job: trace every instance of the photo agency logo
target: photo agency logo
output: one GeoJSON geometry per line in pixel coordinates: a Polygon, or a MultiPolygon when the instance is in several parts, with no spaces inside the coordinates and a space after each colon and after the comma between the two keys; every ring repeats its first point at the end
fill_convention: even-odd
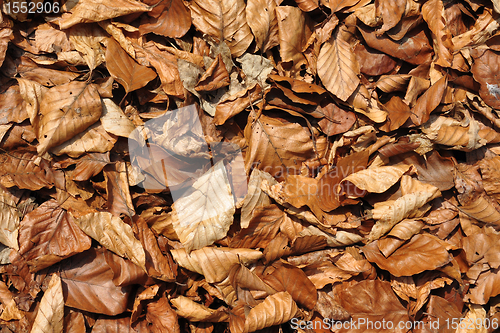
{"type": "Polygon", "coordinates": [[[188,250],[200,248],[209,245],[225,236],[232,222],[236,206],[241,203],[247,191],[247,180],[242,153],[238,145],[224,142],[206,142],[196,105],[191,105],[170,111],[159,117],[147,121],[144,126],[133,131],[128,140],[131,165],[144,176],[143,181],[137,185],[143,187],[146,191],[156,193],[168,191],[173,198],[174,228],[181,241],[188,250]]]}

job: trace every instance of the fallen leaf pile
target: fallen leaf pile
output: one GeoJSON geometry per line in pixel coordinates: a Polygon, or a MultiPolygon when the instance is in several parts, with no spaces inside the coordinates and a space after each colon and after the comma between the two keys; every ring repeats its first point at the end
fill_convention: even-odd
{"type": "Polygon", "coordinates": [[[0,332],[93,333],[151,332],[155,333],[206,332],[387,332],[384,328],[334,326],[331,330],[323,324],[354,321],[421,322],[419,327],[394,328],[391,332],[492,332],[500,326],[500,2],[496,0],[141,0],[72,0],[60,3],[37,0],[3,0],[0,25],[0,332]],[[22,12],[31,7],[44,9],[37,13],[22,12]]]}

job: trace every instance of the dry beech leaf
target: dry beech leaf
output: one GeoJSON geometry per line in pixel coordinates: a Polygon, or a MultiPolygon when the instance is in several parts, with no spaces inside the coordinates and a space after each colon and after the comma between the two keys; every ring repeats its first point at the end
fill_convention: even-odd
{"type": "Polygon", "coordinates": [[[288,6],[279,6],[275,8],[279,30],[279,35],[280,53],[281,57],[284,62],[292,62],[293,70],[298,71],[302,65],[306,63],[306,59],[302,52],[305,45],[311,34],[311,30],[307,21],[306,16],[299,8],[288,6]]]}
{"type": "MultiPolygon", "coordinates": [[[[340,290],[340,304],[350,314],[353,321],[358,323],[362,317],[367,321],[376,322],[384,320],[387,322],[392,321],[394,328],[390,330],[396,333],[406,333],[407,329],[398,327],[398,322],[405,322],[409,320],[408,312],[394,293],[389,282],[377,280],[365,280],[352,285],[347,285],[340,290]]],[[[350,332],[377,332],[382,330],[371,330],[365,326],[360,325],[355,328],[351,327],[350,332]]]]}
{"type": "Polygon", "coordinates": [[[436,64],[443,67],[451,67],[453,59],[452,51],[454,50],[451,33],[449,29],[449,25],[446,19],[445,11],[443,3],[441,0],[432,0],[425,2],[422,6],[422,14],[423,18],[427,23],[432,33],[433,44],[435,52],[437,56],[436,64]]]}
{"type": "Polygon", "coordinates": [[[0,282],[0,301],[3,306],[3,310],[0,316],[0,320],[8,321],[13,320],[19,320],[23,319],[24,315],[20,310],[17,305],[12,293],[4,282],[0,282]]]}
{"type": "MultiPolygon", "coordinates": [[[[440,104],[442,98],[446,88],[447,84],[447,80],[446,76],[444,76],[431,86],[417,101],[413,109],[410,117],[415,125],[420,125],[428,121],[430,113],[440,104]]],[[[435,1],[441,1],[439,0],[432,0],[435,1]]]]}
{"type": "Polygon", "coordinates": [[[199,80],[199,81],[195,87],[195,91],[212,91],[230,85],[230,79],[225,65],[222,58],[221,54],[219,54],[199,80]]]}
{"type": "Polygon", "coordinates": [[[475,284],[475,286],[469,289],[468,294],[464,297],[474,304],[480,304],[482,305],[488,303],[489,299],[496,296],[500,293],[500,267],[495,269],[491,270],[481,273],[475,284]]]}
{"type": "Polygon", "coordinates": [[[151,329],[150,327],[152,333],[161,333],[165,332],[172,333],[180,333],[180,327],[178,322],[178,318],[176,313],[171,307],[169,301],[166,297],[162,297],[158,300],[147,304],[146,320],[151,324],[151,329]]]}
{"type": "Polygon", "coordinates": [[[219,43],[225,41],[229,47],[233,56],[238,57],[242,55],[253,41],[253,37],[245,15],[245,3],[243,0],[215,1],[206,2],[201,0],[194,0],[189,3],[193,25],[199,30],[215,38],[219,43]]]}
{"type": "Polygon", "coordinates": [[[104,50],[101,44],[106,38],[105,34],[99,26],[95,24],[85,24],[81,25],[77,25],[69,29],[69,39],[74,48],[80,53],[90,69],[93,70],[98,66],[105,61],[104,50]]]}
{"type": "Polygon", "coordinates": [[[130,217],[135,215],[134,207],[130,193],[125,162],[116,162],[118,163],[109,164],[103,168],[106,185],[107,201],[107,209],[114,215],[119,217],[121,213],[130,217]]]}
{"type": "Polygon", "coordinates": [[[143,87],[157,76],[153,70],[138,63],[125,52],[122,48],[113,38],[109,38],[106,51],[106,61],[108,69],[113,78],[123,85],[127,93],[143,87]]]}
{"type": "Polygon", "coordinates": [[[221,310],[217,310],[209,308],[201,304],[195,302],[188,298],[184,296],[179,296],[170,300],[172,304],[176,309],[177,315],[178,315],[191,321],[200,322],[198,321],[217,322],[221,322],[228,321],[229,317],[227,312],[221,310]]]}
{"type": "Polygon", "coordinates": [[[245,320],[244,332],[253,332],[268,327],[284,323],[295,317],[298,310],[298,308],[291,295],[284,291],[269,296],[261,303],[250,310],[245,320]]]}
{"type": "Polygon", "coordinates": [[[82,132],[97,121],[101,117],[102,106],[98,90],[96,85],[75,81],[70,83],[54,87],[45,93],[40,105],[40,117],[38,129],[38,135],[39,144],[37,147],[38,154],[42,154],[49,149],[58,145],[70,139],[74,136],[82,132]]]}
{"type": "Polygon", "coordinates": [[[123,111],[110,99],[105,98],[101,101],[103,101],[103,110],[101,119],[101,123],[103,127],[107,132],[118,136],[127,137],[134,131],[136,127],[130,119],[126,117],[123,111]]]}
{"type": "Polygon", "coordinates": [[[76,2],[78,3],[70,10],[71,14],[62,18],[58,22],[60,29],[67,29],[79,23],[97,22],[134,13],[139,13],[149,11],[150,7],[147,5],[138,1],[132,0],[84,0],[76,2]]]}
{"type": "Polygon", "coordinates": [[[475,80],[480,83],[481,87],[479,93],[484,102],[490,106],[497,109],[500,108],[500,91],[498,71],[500,64],[500,57],[497,52],[491,50],[487,50],[479,56],[474,56],[474,63],[471,69],[475,80]]]}
{"type": "Polygon", "coordinates": [[[276,1],[272,0],[247,0],[246,13],[247,21],[254,35],[258,47],[264,52],[279,44],[278,31],[278,23],[275,10],[276,6],[276,1]]]}
{"type": "Polygon", "coordinates": [[[482,222],[495,225],[500,225],[500,212],[497,211],[494,206],[490,203],[489,203],[484,197],[480,196],[470,201],[467,205],[458,207],[462,212],[475,219],[482,222]]]}
{"type": "MultiPolygon", "coordinates": [[[[150,12],[148,14],[151,18],[143,19],[139,28],[141,34],[152,33],[166,37],[179,38],[185,35],[188,31],[191,25],[191,15],[189,9],[184,4],[182,0],[160,0],[161,4],[156,7],[150,12]],[[155,15],[158,11],[159,16],[155,15]]],[[[145,3],[153,5],[152,0],[145,3]]]]}
{"type": "Polygon", "coordinates": [[[262,191],[260,187],[262,180],[266,179],[271,185],[277,184],[274,178],[268,173],[262,171],[258,169],[253,169],[248,183],[248,189],[243,204],[241,208],[241,220],[240,222],[241,228],[248,228],[250,222],[252,218],[253,212],[255,209],[269,205],[271,202],[270,198],[262,191]]]}
{"type": "Polygon", "coordinates": [[[0,154],[0,162],[2,166],[0,169],[0,183],[4,186],[9,188],[15,186],[21,189],[38,190],[44,187],[51,188],[54,183],[54,176],[48,162],[43,159],[36,164],[35,161],[37,155],[30,151],[16,150],[18,151],[13,151],[8,154],[0,154]]]}
{"type": "Polygon", "coordinates": [[[45,202],[36,209],[26,215],[19,231],[19,237],[21,246],[19,252],[27,261],[31,271],[36,272],[73,255],[84,251],[90,248],[91,244],[91,240],[75,223],[72,216],[68,214],[65,210],[61,209],[55,200],[51,200],[45,202]]]}
{"type": "Polygon", "coordinates": [[[106,248],[121,256],[129,259],[134,263],[145,270],[145,253],[140,241],[135,238],[131,227],[119,218],[107,212],[93,212],[80,216],[74,218],[76,224],[88,235],[97,241],[106,248]]]}
{"type": "Polygon", "coordinates": [[[262,252],[255,250],[240,248],[241,249],[224,248],[206,247],[204,248],[187,253],[185,249],[181,249],[171,250],[172,255],[177,263],[181,266],[191,271],[204,275],[207,282],[212,283],[220,282],[228,276],[229,272],[233,265],[240,263],[247,265],[261,259],[263,256],[262,252]]]}
{"type": "Polygon", "coordinates": [[[450,262],[452,258],[439,239],[434,236],[426,234],[419,234],[412,237],[410,241],[399,248],[387,258],[379,251],[377,241],[371,243],[363,248],[363,252],[369,261],[375,263],[381,268],[388,271],[395,276],[409,276],[417,274],[427,270],[433,270],[450,262]]]}
{"type": "Polygon", "coordinates": [[[233,216],[235,211],[235,207],[229,182],[223,161],[221,161],[196,180],[194,184],[178,199],[174,203],[173,208],[176,212],[178,217],[173,223],[174,229],[180,240],[188,252],[194,249],[199,249],[212,244],[216,241],[225,237],[233,221],[233,216]]]}
{"type": "MultiPolygon", "coordinates": [[[[109,315],[116,315],[124,312],[127,308],[128,297],[132,288],[128,287],[117,286],[113,281],[114,272],[111,269],[106,260],[106,250],[97,250],[91,249],[75,256],[70,259],[63,262],[60,267],[61,271],[60,275],[65,293],[65,305],[71,307],[87,311],[109,315]]],[[[124,261],[124,260],[118,257],[119,260],[124,261]]]]}
{"type": "Polygon", "coordinates": [[[64,307],[63,290],[60,277],[56,274],[53,274],[48,285],[47,289],[44,293],[39,306],[37,314],[34,321],[31,333],[63,333],[64,307]]]}
{"type": "Polygon", "coordinates": [[[399,165],[397,166],[386,166],[364,169],[350,175],[343,179],[341,183],[348,181],[354,184],[358,189],[365,190],[371,193],[382,193],[386,191],[400,179],[402,175],[416,171],[415,168],[410,165],[399,165]]]}
{"type": "Polygon", "coordinates": [[[375,14],[382,17],[383,24],[378,33],[381,34],[389,30],[397,25],[404,15],[407,4],[407,0],[395,0],[391,1],[375,1],[375,14]]]}
{"type": "Polygon", "coordinates": [[[18,211],[16,208],[16,203],[12,195],[11,195],[2,187],[0,187],[0,243],[19,251],[18,237],[19,231],[19,224],[20,220],[19,218],[18,211]]]}
{"type": "Polygon", "coordinates": [[[322,82],[328,90],[343,101],[345,101],[350,97],[357,87],[360,81],[357,75],[359,74],[359,67],[354,54],[351,50],[350,45],[338,35],[331,37],[322,47],[318,56],[318,62],[317,64],[318,74],[322,82]]]}

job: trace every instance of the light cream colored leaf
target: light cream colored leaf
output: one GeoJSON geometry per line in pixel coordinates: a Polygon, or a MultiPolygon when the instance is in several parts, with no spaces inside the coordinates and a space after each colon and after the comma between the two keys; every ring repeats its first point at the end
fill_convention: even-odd
{"type": "Polygon", "coordinates": [[[97,24],[83,24],[72,27],[69,31],[69,39],[73,46],[82,56],[89,68],[93,70],[105,61],[105,53],[101,43],[105,41],[106,36],[103,30],[97,24]]]}
{"type": "Polygon", "coordinates": [[[329,41],[325,42],[322,47],[318,56],[317,66],[318,74],[322,82],[327,89],[336,96],[345,101],[350,97],[357,87],[360,81],[357,75],[359,74],[359,67],[354,54],[351,50],[349,44],[345,41],[338,37],[337,38],[331,37],[329,41]]]}
{"type": "Polygon", "coordinates": [[[241,248],[237,249],[227,248],[221,248],[207,247],[193,251],[188,254],[185,249],[170,250],[174,259],[180,266],[197,273],[204,275],[207,282],[214,283],[224,280],[228,275],[233,265],[240,263],[247,265],[258,260],[263,257],[262,252],[255,250],[241,248]]]}
{"type": "Polygon", "coordinates": [[[60,277],[56,274],[53,274],[49,283],[48,287],[43,296],[40,302],[39,308],[30,333],[63,333],[64,311],[64,302],[62,285],[60,277]]]}
{"type": "Polygon", "coordinates": [[[141,2],[133,0],[79,0],[76,4],[70,11],[71,15],[64,15],[58,22],[60,29],[67,29],[79,23],[97,22],[134,13],[137,13],[149,11],[151,7],[141,2]]]}
{"type": "Polygon", "coordinates": [[[40,121],[38,129],[38,137],[39,143],[37,150],[39,154],[43,154],[49,149],[58,145],[70,139],[76,135],[84,131],[98,120],[101,115],[102,109],[102,105],[97,86],[86,82],[82,82],[75,81],[67,84],[60,85],[53,88],[46,92],[40,104],[40,121]]]}
{"type": "Polygon", "coordinates": [[[371,193],[382,193],[386,191],[400,179],[402,175],[410,171],[410,173],[414,173],[416,170],[412,165],[399,165],[395,166],[385,166],[365,169],[352,174],[343,179],[341,183],[348,181],[354,184],[358,189],[365,190],[371,193]]]}
{"type": "Polygon", "coordinates": [[[211,309],[205,306],[195,302],[188,298],[184,296],[179,296],[170,300],[172,304],[176,309],[176,313],[180,316],[190,321],[199,322],[223,322],[228,321],[229,317],[228,313],[219,310],[211,309]]]}
{"type": "Polygon", "coordinates": [[[131,227],[119,218],[107,212],[94,212],[77,217],[75,215],[74,219],[78,226],[88,235],[97,241],[107,249],[121,256],[129,259],[134,263],[145,270],[145,253],[140,241],[135,238],[131,227]]]}
{"type": "Polygon", "coordinates": [[[258,47],[264,52],[273,47],[279,44],[278,33],[278,23],[275,10],[276,6],[276,0],[247,0],[246,13],[247,21],[254,35],[258,47]]]}
{"type": "Polygon", "coordinates": [[[225,41],[229,47],[233,56],[238,57],[244,53],[253,40],[253,36],[247,22],[245,11],[245,4],[244,0],[214,0],[210,1],[200,0],[194,0],[189,3],[193,25],[199,30],[215,38],[219,43],[225,41]]]}
{"type": "Polygon", "coordinates": [[[119,136],[126,137],[128,138],[130,134],[135,128],[135,126],[129,118],[127,118],[123,111],[110,99],[105,98],[103,101],[103,114],[101,118],[101,122],[104,129],[109,133],[119,136]]]}
{"type": "Polygon", "coordinates": [[[455,333],[487,333],[488,331],[486,323],[490,320],[487,316],[486,312],[485,307],[477,304],[473,304],[467,303],[468,310],[467,314],[463,318],[463,323],[467,323],[467,325],[463,324],[459,325],[455,333]],[[485,323],[482,325],[473,325],[471,327],[470,323],[485,323]]]}
{"type": "Polygon", "coordinates": [[[19,249],[18,240],[19,224],[20,222],[18,212],[16,208],[16,204],[12,196],[3,189],[3,187],[0,187],[0,243],[8,246],[18,251],[19,249]]]}
{"type": "Polygon", "coordinates": [[[268,327],[284,323],[292,319],[298,311],[298,307],[292,297],[288,292],[284,291],[269,296],[261,303],[250,310],[245,320],[244,332],[253,332],[268,327]]]}
{"type": "Polygon", "coordinates": [[[178,218],[173,223],[174,229],[182,243],[188,252],[194,249],[199,249],[212,244],[216,241],[225,237],[233,221],[233,216],[235,212],[235,207],[229,182],[223,162],[222,160],[195,181],[192,187],[188,189],[185,194],[174,202],[173,209],[177,212],[178,218]]]}

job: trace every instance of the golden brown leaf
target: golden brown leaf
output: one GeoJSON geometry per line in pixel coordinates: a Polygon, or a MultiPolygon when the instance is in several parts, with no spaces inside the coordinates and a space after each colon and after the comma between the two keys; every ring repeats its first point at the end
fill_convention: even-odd
{"type": "Polygon", "coordinates": [[[500,212],[497,211],[494,206],[490,203],[483,197],[479,196],[471,201],[467,205],[458,207],[462,212],[475,219],[485,223],[496,225],[500,225],[500,212]]]}
{"type": "Polygon", "coordinates": [[[322,47],[318,56],[318,62],[317,64],[318,74],[326,88],[332,93],[345,102],[350,97],[357,87],[360,81],[357,75],[359,74],[359,66],[349,44],[338,35],[329,39],[322,47]]]}
{"type": "Polygon", "coordinates": [[[217,322],[221,322],[228,321],[229,317],[227,313],[221,309],[219,310],[215,310],[207,307],[201,304],[195,302],[188,298],[184,296],[179,296],[170,300],[172,304],[176,309],[177,315],[185,318],[191,321],[200,322],[198,321],[217,322]]]}
{"type": "Polygon", "coordinates": [[[278,23],[275,10],[276,6],[276,2],[273,0],[247,0],[246,13],[247,21],[254,35],[258,47],[264,52],[279,44],[278,33],[278,23]]]}
{"type": "Polygon", "coordinates": [[[405,13],[405,11],[407,4],[407,0],[397,0],[385,1],[375,1],[375,12],[376,16],[381,16],[383,23],[382,27],[377,32],[381,34],[389,30],[397,25],[405,13]]]}
{"type": "Polygon", "coordinates": [[[480,83],[481,87],[479,93],[484,102],[490,106],[497,109],[500,108],[500,87],[498,83],[500,79],[499,75],[500,65],[500,55],[496,52],[487,49],[484,53],[474,53],[474,63],[471,69],[475,80],[480,83]]]}
{"type": "MultiPolygon", "coordinates": [[[[428,121],[430,113],[440,104],[442,98],[444,93],[447,86],[447,80],[446,76],[444,76],[436,82],[417,100],[415,105],[410,116],[414,124],[418,126],[428,121]]],[[[433,0],[436,1],[441,1],[439,0],[433,0]]]]}
{"type": "Polygon", "coordinates": [[[433,45],[437,59],[435,63],[443,67],[450,67],[453,60],[453,56],[451,53],[454,49],[451,32],[448,27],[449,25],[446,19],[445,11],[443,3],[441,0],[432,0],[425,2],[422,6],[422,14],[423,18],[427,23],[432,33],[433,45]]]}
{"type": "Polygon", "coordinates": [[[4,186],[9,188],[15,186],[21,189],[38,190],[44,187],[51,188],[54,183],[54,176],[53,172],[50,168],[49,164],[46,160],[42,159],[36,164],[35,161],[37,155],[30,151],[18,150],[7,153],[0,154],[0,163],[2,167],[0,169],[0,183],[4,186]]]}
{"type": "Polygon", "coordinates": [[[253,332],[268,327],[284,323],[288,321],[294,317],[298,310],[298,308],[291,296],[291,295],[286,292],[280,292],[269,296],[261,303],[250,310],[245,320],[244,332],[253,332]]]}
{"type": "Polygon", "coordinates": [[[18,237],[19,231],[19,224],[20,220],[19,218],[18,211],[16,208],[16,203],[13,196],[7,191],[2,187],[0,187],[0,243],[10,247],[18,251],[19,249],[18,237]]]}
{"type": "Polygon", "coordinates": [[[219,54],[199,80],[195,88],[196,91],[212,91],[229,85],[230,81],[228,73],[225,65],[222,58],[221,54],[219,54]]]}
{"type": "MultiPolygon", "coordinates": [[[[188,31],[191,25],[191,15],[189,10],[181,0],[160,0],[161,5],[156,4],[154,9],[147,14],[152,17],[145,19],[143,19],[139,28],[141,34],[151,33],[151,32],[162,36],[174,38],[179,38],[185,35],[188,31]],[[159,15],[155,13],[160,13],[159,15]]],[[[152,5],[154,1],[146,1],[145,3],[152,5]]]]}
{"type": "Polygon", "coordinates": [[[58,145],[70,139],[74,136],[82,132],[97,121],[101,117],[102,106],[98,90],[96,85],[75,81],[70,83],[54,87],[45,93],[40,104],[40,119],[38,129],[38,137],[39,143],[37,150],[39,154],[43,154],[49,149],[58,145]]]}
{"type": "Polygon", "coordinates": [[[157,76],[153,70],[139,64],[125,52],[122,48],[113,38],[109,38],[106,51],[106,61],[108,70],[115,80],[122,84],[127,93],[136,90],[145,86],[146,84],[157,76]]]}
{"type": "Polygon", "coordinates": [[[146,317],[147,321],[152,324],[151,329],[151,333],[180,333],[180,329],[178,321],[177,315],[173,309],[172,309],[168,300],[166,297],[162,297],[158,300],[147,304],[147,310],[146,317]]]}
{"type": "Polygon", "coordinates": [[[247,22],[245,11],[245,4],[243,0],[230,0],[226,1],[218,0],[210,1],[194,0],[189,3],[193,25],[199,30],[215,38],[219,43],[225,41],[229,47],[233,56],[238,57],[244,53],[253,40],[253,36],[247,22]]]}
{"type": "Polygon", "coordinates": [[[101,119],[101,123],[103,127],[107,132],[117,136],[128,137],[136,127],[129,118],[127,118],[123,112],[111,99],[106,98],[102,100],[103,102],[103,111],[101,119]]]}

